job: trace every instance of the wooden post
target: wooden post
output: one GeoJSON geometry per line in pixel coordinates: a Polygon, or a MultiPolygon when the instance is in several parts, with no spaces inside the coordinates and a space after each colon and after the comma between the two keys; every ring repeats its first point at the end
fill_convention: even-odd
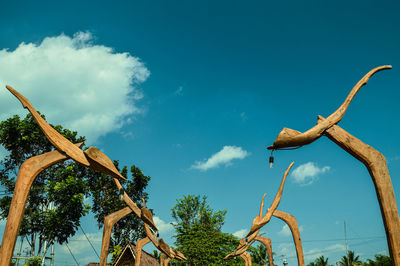
{"type": "Polygon", "coordinates": [[[284,221],[289,227],[291,231],[292,235],[295,245],[298,263],[299,266],[305,266],[303,251],[300,235],[300,233],[297,221],[295,217],[287,213],[277,210],[275,210],[273,214],[276,217],[284,221]]]}
{"type": "Polygon", "coordinates": [[[136,257],[135,258],[135,266],[139,266],[140,264],[141,257],[142,251],[143,246],[144,246],[150,242],[150,239],[147,237],[144,238],[136,242],[135,253],[136,257]]]}
{"type": "MultiPolygon", "coordinates": [[[[369,172],[373,182],[381,211],[391,258],[394,265],[400,265],[400,223],[398,209],[390,176],[387,166],[385,157],[380,152],[356,138],[338,126],[335,125],[325,131],[325,135],[339,146],[365,165],[369,172]]],[[[324,118],[320,116],[320,122],[324,118]]]]}
{"type": "MultiPolygon", "coordinates": [[[[56,150],[30,158],[23,163],[20,168],[18,174],[8,216],[0,250],[0,266],[8,266],[10,265],[15,245],[26,204],[31,187],[38,174],[50,166],[68,159],[66,155],[60,153],[60,152],[56,150]]],[[[81,146],[82,142],[75,146],[81,146]]]]}
{"type": "Polygon", "coordinates": [[[102,245],[100,259],[100,266],[106,266],[107,264],[108,251],[110,242],[110,239],[112,231],[113,226],[120,220],[132,212],[131,208],[130,207],[126,207],[105,217],[104,221],[104,225],[102,241],[102,245]]]}
{"type": "Polygon", "coordinates": [[[273,261],[272,247],[271,243],[271,239],[269,238],[264,237],[260,236],[257,236],[255,239],[264,245],[266,249],[268,256],[269,265],[272,266],[274,266],[273,261]]]}
{"type": "Polygon", "coordinates": [[[391,180],[385,158],[381,153],[359,140],[336,125],[343,117],[350,103],[360,88],[366,84],[371,76],[380,71],[393,68],[389,65],[375,68],[368,72],[354,87],[340,107],[326,119],[320,116],[317,125],[303,133],[292,129],[284,128],[280,133],[272,145],[267,148],[271,150],[278,150],[283,148],[298,147],[312,143],[320,137],[325,135],[334,142],[366,166],[369,172],[374,184],[386,233],[389,250],[392,261],[395,265],[400,265],[400,223],[397,205],[391,180]]]}

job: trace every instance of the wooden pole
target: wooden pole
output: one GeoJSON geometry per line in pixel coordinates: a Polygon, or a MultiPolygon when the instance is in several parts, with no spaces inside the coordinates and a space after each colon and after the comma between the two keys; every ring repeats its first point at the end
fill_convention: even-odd
{"type": "MultiPolygon", "coordinates": [[[[374,184],[384,224],[389,250],[392,261],[395,265],[400,265],[400,220],[392,183],[387,166],[385,157],[380,152],[356,138],[338,126],[335,125],[325,131],[325,135],[339,146],[365,165],[369,172],[374,184]]],[[[320,116],[319,121],[323,120],[324,118],[320,116]]]]}
{"type": "Polygon", "coordinates": [[[292,235],[295,245],[298,263],[299,266],[305,266],[303,251],[300,235],[300,233],[297,221],[295,217],[289,214],[282,211],[276,210],[275,210],[273,214],[276,217],[284,221],[289,227],[291,231],[292,235]]]}
{"type": "MultiPolygon", "coordinates": [[[[23,215],[30,190],[32,185],[38,174],[50,166],[68,159],[66,155],[60,153],[60,152],[56,150],[30,158],[23,163],[20,168],[18,174],[9,212],[0,250],[0,266],[10,266],[11,260],[23,215]]],[[[80,143],[75,145],[79,147],[83,144],[80,143]]]]}
{"type": "Polygon", "coordinates": [[[264,245],[266,249],[268,256],[269,265],[272,266],[274,266],[273,261],[272,249],[271,240],[272,239],[260,236],[257,236],[255,239],[264,245]]]}
{"type": "Polygon", "coordinates": [[[136,242],[135,253],[135,266],[139,266],[140,264],[141,256],[142,252],[142,248],[151,241],[148,237],[146,237],[136,242]]]}
{"type": "Polygon", "coordinates": [[[132,212],[131,208],[130,207],[126,207],[109,215],[105,217],[104,221],[104,225],[102,243],[100,259],[100,266],[106,266],[107,264],[108,251],[110,242],[110,239],[112,231],[113,226],[120,220],[132,212]]]}

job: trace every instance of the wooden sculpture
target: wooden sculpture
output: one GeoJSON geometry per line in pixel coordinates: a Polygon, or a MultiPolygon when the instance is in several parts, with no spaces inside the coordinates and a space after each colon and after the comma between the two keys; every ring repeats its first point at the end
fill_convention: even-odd
{"type": "MultiPolygon", "coordinates": [[[[54,164],[66,160],[70,158],[83,165],[89,168],[112,176],[118,189],[121,190],[122,186],[118,179],[120,178],[125,179],[118,171],[110,159],[102,152],[92,146],[87,151],[83,151],[79,148],[83,144],[74,145],[48,124],[37,112],[28,100],[10,86],[5,86],[22,104],[31,114],[49,141],[55,146],[57,150],[30,158],[22,164],[18,174],[11,204],[0,250],[0,266],[7,266],[10,264],[18,233],[25,207],[29,192],[33,182],[39,173],[54,164]]],[[[124,191],[124,200],[126,203],[135,214],[157,231],[157,229],[152,218],[151,212],[145,208],[139,209],[137,205],[132,201],[128,195],[124,191]]]]}
{"type": "MultiPolygon", "coordinates": [[[[135,254],[136,252],[135,266],[139,266],[140,264],[140,260],[143,246],[149,243],[150,242],[152,242],[155,247],[165,256],[163,257],[167,256],[169,259],[166,263],[165,260],[160,257],[160,264],[163,265],[168,265],[169,260],[175,258],[181,260],[186,260],[186,257],[180,252],[179,251],[170,249],[169,245],[165,243],[163,239],[162,238],[158,238],[158,233],[157,236],[153,230],[147,225],[149,224],[144,223],[145,233],[146,231],[146,237],[138,241],[136,245],[135,254]]],[[[143,198],[142,200],[144,208],[145,206],[145,202],[143,198]]]]}
{"type": "Polygon", "coordinates": [[[385,158],[381,153],[370,146],[364,143],[336,125],[343,117],[350,103],[360,88],[366,84],[372,75],[382,70],[391,69],[390,65],[375,68],[368,72],[354,87],[349,94],[344,102],[335,112],[325,119],[319,115],[317,125],[303,133],[295,130],[284,128],[279,134],[273,145],[269,146],[268,149],[275,150],[286,148],[302,146],[313,142],[320,137],[324,135],[365,165],[369,172],[375,187],[383,221],[385,228],[390,255],[392,260],[395,265],[400,265],[400,220],[392,183],[387,166],[385,158]]]}
{"type": "Polygon", "coordinates": [[[120,220],[125,217],[132,212],[132,211],[130,207],[126,207],[109,215],[105,217],[104,222],[104,227],[103,232],[102,243],[100,259],[100,266],[103,266],[107,265],[107,260],[110,241],[110,239],[112,231],[113,226],[120,220]]]}
{"type": "Polygon", "coordinates": [[[284,221],[289,227],[291,231],[296,250],[297,258],[299,266],[305,266],[303,250],[301,240],[300,233],[297,221],[295,217],[285,212],[277,210],[276,209],[272,215],[284,221]]]}
{"type": "Polygon", "coordinates": [[[260,230],[265,224],[269,222],[272,216],[274,216],[284,221],[289,227],[292,233],[293,238],[295,245],[297,256],[299,266],[304,266],[305,264],[299,229],[297,221],[294,216],[284,212],[277,210],[279,204],[283,193],[284,184],[287,176],[290,170],[294,163],[293,161],[289,166],[285,172],[280,185],[278,192],[273,202],[265,215],[263,216],[264,201],[266,194],[264,194],[260,205],[260,212],[253,221],[252,227],[247,235],[247,239],[241,239],[239,244],[235,251],[227,255],[224,259],[228,259],[242,254],[256,241],[263,243],[267,250],[270,265],[273,265],[272,254],[271,242],[269,238],[262,237],[259,234],[260,230]]]}
{"type": "Polygon", "coordinates": [[[251,266],[252,264],[251,256],[250,253],[246,252],[242,253],[240,256],[245,262],[245,266],[251,266]]]}

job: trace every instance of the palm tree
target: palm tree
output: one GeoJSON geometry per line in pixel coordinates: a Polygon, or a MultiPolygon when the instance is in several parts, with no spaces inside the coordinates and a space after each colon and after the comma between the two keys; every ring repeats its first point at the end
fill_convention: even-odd
{"type": "Polygon", "coordinates": [[[343,256],[341,261],[339,261],[339,265],[346,266],[360,265],[361,263],[360,259],[359,261],[359,255],[355,256],[354,251],[348,251],[347,256],[343,256]]]}
{"type": "Polygon", "coordinates": [[[306,266],[329,266],[328,262],[328,258],[324,258],[324,256],[321,256],[317,258],[314,260],[315,261],[310,263],[306,266]]]}
{"type": "Polygon", "coordinates": [[[255,247],[249,250],[252,256],[253,262],[258,264],[261,265],[266,265],[267,261],[266,256],[267,256],[267,252],[265,246],[260,244],[255,247]]]}
{"type": "Polygon", "coordinates": [[[380,254],[376,254],[375,256],[375,260],[368,259],[368,262],[365,263],[366,266],[392,266],[391,258],[388,256],[380,254]]]}

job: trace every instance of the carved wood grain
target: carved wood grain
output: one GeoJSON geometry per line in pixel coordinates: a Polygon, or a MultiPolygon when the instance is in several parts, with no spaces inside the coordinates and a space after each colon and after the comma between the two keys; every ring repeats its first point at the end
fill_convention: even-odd
{"type": "Polygon", "coordinates": [[[113,226],[120,220],[125,217],[133,211],[128,207],[126,207],[109,215],[105,217],[104,222],[104,227],[103,232],[102,243],[100,259],[100,266],[106,266],[107,264],[107,260],[110,241],[110,239],[112,231],[113,226]]]}
{"type": "Polygon", "coordinates": [[[289,227],[292,233],[292,235],[295,245],[298,263],[299,266],[305,266],[303,250],[301,240],[300,233],[297,221],[295,217],[289,214],[282,211],[276,210],[275,210],[273,215],[278,218],[284,221],[289,227]]]}

